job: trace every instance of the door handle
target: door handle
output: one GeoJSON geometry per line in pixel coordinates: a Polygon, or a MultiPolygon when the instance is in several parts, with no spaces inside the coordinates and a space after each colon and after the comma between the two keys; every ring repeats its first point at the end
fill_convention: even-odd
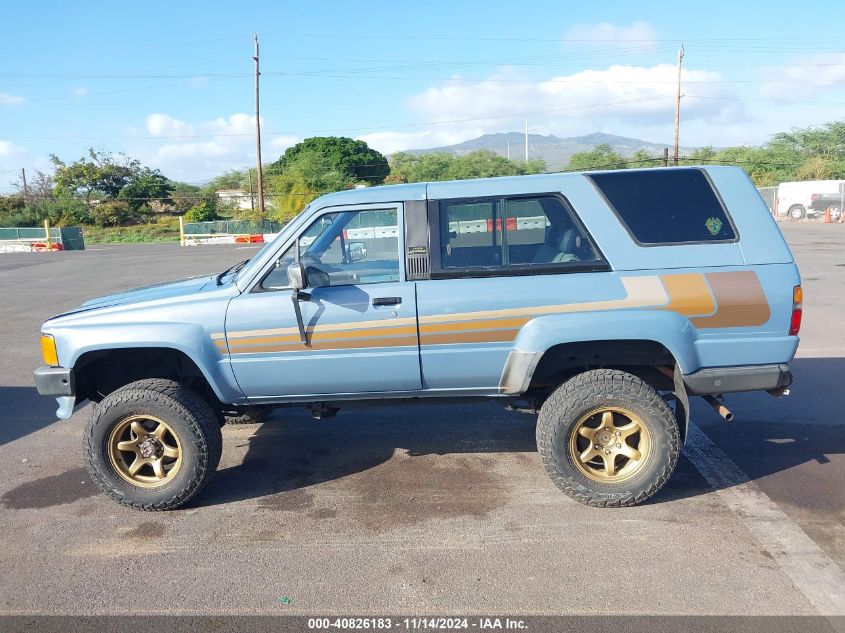
{"type": "Polygon", "coordinates": [[[401,304],[402,300],[402,297],[379,297],[377,298],[373,298],[372,303],[373,307],[382,306],[393,306],[401,304]]]}

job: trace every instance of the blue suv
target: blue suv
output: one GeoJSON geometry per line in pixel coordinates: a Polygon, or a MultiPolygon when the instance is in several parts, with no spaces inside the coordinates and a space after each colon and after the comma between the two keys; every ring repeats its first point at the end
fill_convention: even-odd
{"type": "Polygon", "coordinates": [[[333,416],[345,403],[388,400],[400,405],[454,398],[502,401],[518,410],[537,412],[537,446],[548,474],[565,493],[588,505],[616,507],[638,504],[658,491],[674,470],[687,429],[689,397],[702,396],[728,418],[722,394],[756,390],[782,396],[792,379],[788,366],[797,349],[802,306],[799,272],[778,228],[748,177],[736,167],[699,167],[559,174],[387,186],[337,192],[315,200],[253,258],[218,274],[100,297],[45,322],[42,331],[43,366],[34,373],[39,392],[58,398],[58,417],[67,418],[85,399],[95,402],[85,434],[85,458],[93,479],[115,501],[141,510],[165,510],[185,504],[206,485],[220,459],[224,418],[284,406],[307,406],[316,417],[333,416]]]}

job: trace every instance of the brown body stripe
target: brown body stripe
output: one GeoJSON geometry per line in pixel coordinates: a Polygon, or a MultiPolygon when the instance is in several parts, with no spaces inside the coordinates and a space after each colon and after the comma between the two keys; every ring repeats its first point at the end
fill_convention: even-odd
{"type": "Polygon", "coordinates": [[[280,352],[297,352],[317,350],[363,349],[370,348],[418,346],[417,336],[405,337],[397,337],[338,342],[340,341],[316,342],[306,346],[299,342],[295,344],[279,344],[261,345],[233,350],[233,354],[280,352]]]}
{"type": "MultiPolygon", "coordinates": [[[[400,326],[397,327],[374,328],[362,331],[342,331],[314,333],[313,329],[307,329],[306,333],[309,341],[318,342],[353,339],[366,340],[377,337],[387,336],[416,335],[417,331],[416,326],[400,326]]],[[[296,335],[256,337],[232,339],[229,344],[233,347],[264,345],[274,343],[300,343],[300,336],[296,335]]]]}
{"type": "Polygon", "coordinates": [[[534,317],[521,317],[523,318],[501,319],[494,319],[484,320],[421,325],[420,330],[421,336],[430,333],[442,333],[444,332],[453,333],[457,330],[469,331],[517,328],[521,327],[534,317]]]}
{"type": "Polygon", "coordinates": [[[763,325],[770,319],[771,310],[762,287],[756,274],[752,271],[734,272],[706,273],[707,281],[714,292],[718,310],[711,316],[699,317],[690,319],[695,328],[714,328],[756,326],[763,325]]]}
{"type": "Polygon", "coordinates": [[[508,330],[497,330],[470,332],[446,333],[421,336],[421,344],[430,344],[428,345],[443,344],[474,343],[501,342],[514,341],[519,331],[518,329],[510,329],[508,330]]]}

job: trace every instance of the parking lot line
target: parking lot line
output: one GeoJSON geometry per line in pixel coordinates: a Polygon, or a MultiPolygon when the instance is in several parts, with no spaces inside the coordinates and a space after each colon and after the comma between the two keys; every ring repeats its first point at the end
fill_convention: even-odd
{"type": "Polygon", "coordinates": [[[763,547],[777,562],[796,587],[822,616],[845,615],[845,573],[817,544],[764,493],[755,485],[743,471],[694,424],[690,422],[684,453],[714,489],[717,497],[738,516],[763,547]]]}

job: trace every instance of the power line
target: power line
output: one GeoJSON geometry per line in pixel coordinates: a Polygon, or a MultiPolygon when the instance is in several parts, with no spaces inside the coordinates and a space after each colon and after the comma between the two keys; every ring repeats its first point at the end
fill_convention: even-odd
{"type": "Polygon", "coordinates": [[[723,100],[758,102],[771,102],[789,104],[800,104],[826,106],[831,105],[836,106],[845,105],[845,102],[825,102],[809,100],[802,100],[762,97],[758,97],[743,95],[700,95],[687,93],[683,96],[687,98],[723,100]]]}
{"type": "MultiPolygon", "coordinates": [[[[265,37],[276,37],[314,39],[354,39],[359,40],[376,39],[399,40],[431,40],[454,41],[492,41],[497,42],[504,41],[527,42],[570,42],[574,43],[617,42],[671,42],[674,46],[682,39],[686,42],[707,43],[730,42],[782,42],[782,37],[767,37],[751,38],[743,36],[737,37],[688,38],[684,37],[666,38],[549,38],[527,37],[508,37],[504,36],[486,37],[435,35],[422,35],[418,36],[410,35],[367,34],[356,32],[352,34],[328,34],[314,33],[275,33],[264,34],[265,37]]],[[[804,38],[792,37],[790,42],[831,40],[836,41],[842,40],[839,36],[817,36],[813,35],[804,38]]]]}

